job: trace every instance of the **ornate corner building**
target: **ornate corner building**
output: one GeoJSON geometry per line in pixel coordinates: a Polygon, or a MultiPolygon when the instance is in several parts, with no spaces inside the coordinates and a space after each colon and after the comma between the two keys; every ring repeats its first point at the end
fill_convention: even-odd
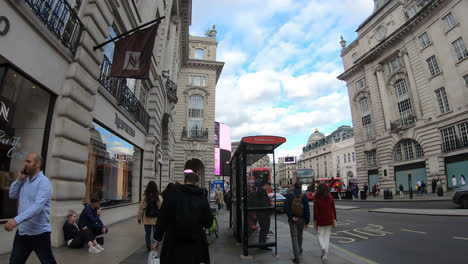
{"type": "Polygon", "coordinates": [[[214,25],[212,30],[204,37],[189,36],[188,43],[188,50],[187,59],[183,60],[183,65],[179,77],[178,95],[179,101],[176,107],[176,113],[175,134],[176,140],[174,152],[174,171],[172,181],[183,182],[184,170],[190,169],[199,174],[201,186],[204,186],[215,179],[214,155],[215,151],[215,108],[216,86],[225,62],[216,61],[217,45],[216,35],[217,33],[214,25]]]}
{"type": "MultiPolygon", "coordinates": [[[[26,154],[33,151],[41,153],[44,159],[43,170],[52,183],[53,191],[51,214],[52,242],[54,246],[64,245],[62,227],[69,209],[81,212],[83,205],[92,198],[100,199],[103,210],[102,220],[107,225],[136,215],[141,196],[148,181],[153,180],[164,186],[172,178],[175,156],[175,143],[182,134],[181,130],[176,132],[176,104],[189,100],[185,92],[201,95],[211,99],[206,101],[206,111],[214,117],[214,90],[199,87],[188,91],[186,81],[192,68],[196,76],[204,74],[209,87],[213,87],[221,70],[210,61],[189,59],[189,54],[194,51],[189,46],[189,26],[191,22],[192,0],[157,0],[153,1],[125,0],[2,0],[0,5],[0,132],[2,139],[0,146],[0,224],[16,215],[17,201],[8,199],[8,190],[16,172],[22,169],[26,154]],[[153,49],[149,76],[148,80],[125,79],[110,77],[111,64],[114,54],[114,43],[96,50],[92,48],[108,39],[162,16],[166,16],[160,24],[153,49]]],[[[14,234],[0,229],[0,254],[10,251],[14,234]]],[[[213,137],[214,120],[206,118],[203,129],[210,128],[210,141],[213,137]]],[[[216,57],[215,49],[206,52],[208,60],[216,57]]],[[[211,161],[214,152],[210,149],[211,161]]]]}
{"type": "Polygon", "coordinates": [[[338,78],[346,82],[348,90],[354,128],[358,180],[360,184],[367,183],[379,183],[382,188],[390,188],[394,192],[401,183],[405,190],[409,189],[408,173],[412,172],[412,186],[420,179],[429,184],[434,179],[441,179],[444,189],[453,188],[450,179],[454,175],[459,179],[462,174],[468,175],[468,52],[467,48],[468,34],[468,2],[457,0],[376,0],[373,13],[357,28],[358,38],[349,45],[342,39],[341,44],[343,48],[341,55],[345,71],[338,78]]]}

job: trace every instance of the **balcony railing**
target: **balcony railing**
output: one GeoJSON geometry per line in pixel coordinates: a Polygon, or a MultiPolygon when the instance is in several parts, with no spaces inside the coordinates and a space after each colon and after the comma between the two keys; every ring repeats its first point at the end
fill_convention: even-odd
{"type": "Polygon", "coordinates": [[[462,140],[461,141],[458,137],[451,140],[443,142],[442,146],[442,150],[443,152],[447,152],[465,148],[468,148],[468,139],[462,140]]]}
{"type": "Polygon", "coordinates": [[[69,3],[65,0],[25,0],[25,2],[32,10],[36,15],[58,39],[67,48],[74,54],[75,54],[81,35],[83,29],[83,25],[79,18],[75,9],[71,7],[69,3]]]}
{"type": "Polygon", "coordinates": [[[168,78],[166,82],[166,88],[169,94],[175,98],[177,101],[177,84],[173,81],[168,78]]]}
{"type": "Polygon", "coordinates": [[[111,63],[108,58],[104,55],[104,60],[101,66],[101,73],[99,79],[100,82],[107,91],[118,101],[119,105],[123,106],[148,132],[149,126],[149,115],[146,111],[144,107],[131,90],[128,88],[127,83],[125,78],[120,78],[110,77],[111,67],[111,63]]]}
{"type": "Polygon", "coordinates": [[[205,130],[196,128],[196,127],[187,131],[186,127],[183,127],[182,136],[183,139],[191,139],[207,141],[208,139],[208,129],[205,130]]]}
{"type": "Polygon", "coordinates": [[[393,122],[391,122],[391,131],[393,132],[398,131],[412,126],[416,123],[416,119],[417,120],[415,116],[408,116],[408,117],[397,120],[393,122]]]}

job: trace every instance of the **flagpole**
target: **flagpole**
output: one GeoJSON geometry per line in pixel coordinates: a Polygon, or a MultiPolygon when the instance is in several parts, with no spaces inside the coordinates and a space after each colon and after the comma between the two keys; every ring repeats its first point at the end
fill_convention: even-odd
{"type": "Polygon", "coordinates": [[[165,18],[165,16],[163,16],[161,17],[146,23],[131,30],[123,33],[102,43],[98,45],[93,47],[93,50],[96,50],[108,44],[109,43],[121,38],[130,34],[142,28],[154,23],[158,23],[159,22],[165,18]]]}

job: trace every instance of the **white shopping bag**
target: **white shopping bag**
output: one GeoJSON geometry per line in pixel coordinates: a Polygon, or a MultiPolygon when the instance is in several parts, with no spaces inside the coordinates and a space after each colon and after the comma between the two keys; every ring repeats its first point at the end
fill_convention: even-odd
{"type": "Polygon", "coordinates": [[[160,259],[158,257],[158,252],[151,250],[148,256],[148,264],[160,264],[160,259]]]}

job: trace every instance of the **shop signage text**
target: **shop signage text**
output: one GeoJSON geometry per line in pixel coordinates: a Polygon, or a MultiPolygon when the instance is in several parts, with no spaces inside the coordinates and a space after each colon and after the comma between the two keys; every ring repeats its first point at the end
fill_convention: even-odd
{"type": "Polygon", "coordinates": [[[11,110],[3,103],[5,102],[0,101],[1,105],[0,106],[0,117],[3,118],[6,122],[10,121],[8,119],[9,110],[11,110]]]}
{"type": "Polygon", "coordinates": [[[11,147],[8,151],[6,156],[9,158],[13,158],[22,160],[26,158],[27,153],[23,152],[24,151],[19,150],[22,146],[22,142],[21,144],[22,139],[21,137],[9,136],[4,130],[0,130],[0,144],[5,145],[11,147]]]}
{"type": "Polygon", "coordinates": [[[10,24],[9,20],[4,16],[0,16],[0,36],[4,36],[5,35],[9,32],[10,24]]]}
{"type": "Polygon", "coordinates": [[[115,124],[118,129],[122,129],[123,130],[128,134],[133,137],[135,137],[135,130],[133,129],[126,123],[121,119],[118,116],[116,112],[115,114],[115,124]]]}

